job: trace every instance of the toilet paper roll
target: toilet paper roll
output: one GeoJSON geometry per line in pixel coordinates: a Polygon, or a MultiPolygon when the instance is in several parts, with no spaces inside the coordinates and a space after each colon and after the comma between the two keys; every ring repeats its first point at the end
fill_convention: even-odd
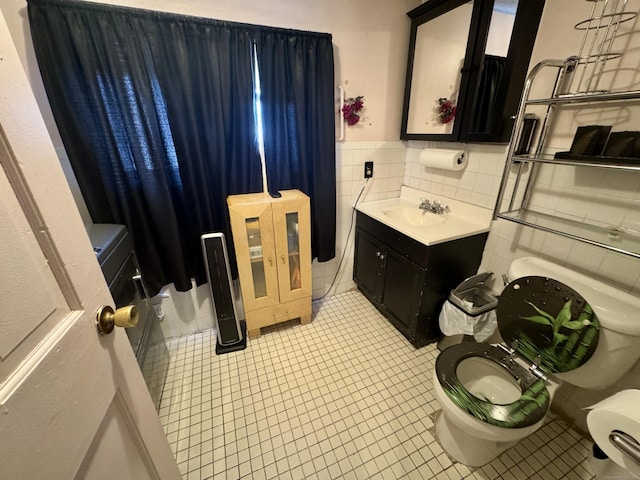
{"type": "Polygon", "coordinates": [[[432,149],[423,149],[420,154],[419,160],[422,165],[432,168],[457,171],[464,169],[467,163],[467,159],[464,150],[432,149]]]}
{"type": "Polygon", "coordinates": [[[611,432],[615,430],[623,432],[633,437],[636,441],[640,441],[640,390],[624,390],[588,408],[592,411],[587,414],[587,425],[592,437],[597,444],[611,460],[636,476],[640,476],[640,466],[629,457],[613,445],[609,439],[611,432]]]}

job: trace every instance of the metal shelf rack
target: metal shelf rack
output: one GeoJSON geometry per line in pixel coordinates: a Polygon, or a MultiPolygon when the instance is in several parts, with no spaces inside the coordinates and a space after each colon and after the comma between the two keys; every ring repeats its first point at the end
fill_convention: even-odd
{"type": "Polygon", "coordinates": [[[538,212],[528,207],[540,166],[544,164],[566,165],[574,167],[612,169],[630,171],[640,171],[640,161],[610,161],[597,157],[588,158],[581,161],[562,159],[544,153],[549,128],[555,108],[564,105],[640,101],[640,91],[567,93],[561,94],[563,77],[566,73],[569,60],[544,60],[535,66],[527,78],[515,122],[513,136],[509,148],[493,218],[499,218],[545,231],[634,257],[640,259],[640,232],[625,227],[593,225],[547,212],[538,212]],[[515,151],[522,133],[523,121],[528,106],[547,106],[540,128],[535,153],[526,155],[516,155],[515,151]],[[557,68],[552,96],[548,98],[529,98],[533,82],[541,70],[557,68]]]}

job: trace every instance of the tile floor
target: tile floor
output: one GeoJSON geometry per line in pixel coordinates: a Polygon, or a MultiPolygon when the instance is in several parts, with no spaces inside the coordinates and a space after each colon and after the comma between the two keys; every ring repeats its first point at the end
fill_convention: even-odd
{"type": "MultiPolygon", "coordinates": [[[[538,432],[483,468],[473,469],[451,461],[434,438],[434,419],[440,408],[431,392],[433,364],[438,352],[434,344],[416,351],[358,291],[352,291],[314,303],[314,321],[302,327],[295,321],[264,329],[261,337],[250,341],[246,350],[219,356],[215,354],[215,335],[208,331],[169,341],[170,363],[159,411],[167,436],[185,480],[224,479],[401,479],[498,479],[573,480],[594,478],[588,460],[591,454],[591,443],[558,418],[552,418],[538,432]]],[[[154,363],[151,352],[147,362],[154,363]]]]}

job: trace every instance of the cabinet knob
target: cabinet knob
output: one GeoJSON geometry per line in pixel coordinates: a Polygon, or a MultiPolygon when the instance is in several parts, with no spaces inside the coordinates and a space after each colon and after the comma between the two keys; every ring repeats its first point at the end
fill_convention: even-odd
{"type": "Polygon", "coordinates": [[[273,261],[272,257],[268,257],[268,261],[269,261],[271,267],[273,265],[273,261]]]}
{"type": "Polygon", "coordinates": [[[381,256],[381,252],[379,251],[377,251],[376,254],[377,257],[380,257],[381,256]]]}
{"type": "Polygon", "coordinates": [[[380,254],[379,256],[381,260],[384,260],[385,257],[384,254],[380,254]]]}
{"type": "Polygon", "coordinates": [[[282,262],[284,265],[285,261],[285,256],[283,255],[281,255],[282,262]]]}

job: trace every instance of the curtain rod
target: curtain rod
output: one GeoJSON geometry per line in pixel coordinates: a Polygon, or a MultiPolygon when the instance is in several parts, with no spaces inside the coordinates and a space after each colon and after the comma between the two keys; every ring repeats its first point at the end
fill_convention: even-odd
{"type": "Polygon", "coordinates": [[[40,5],[49,4],[71,9],[117,13],[127,15],[148,17],[153,16],[160,21],[185,21],[210,25],[221,25],[231,28],[251,30],[270,31],[277,33],[302,35],[314,37],[327,37],[332,38],[332,34],[328,33],[300,30],[295,29],[262,25],[239,22],[185,14],[180,13],[146,9],[135,7],[116,5],[90,1],[78,0],[27,0],[27,4],[40,5]]]}

